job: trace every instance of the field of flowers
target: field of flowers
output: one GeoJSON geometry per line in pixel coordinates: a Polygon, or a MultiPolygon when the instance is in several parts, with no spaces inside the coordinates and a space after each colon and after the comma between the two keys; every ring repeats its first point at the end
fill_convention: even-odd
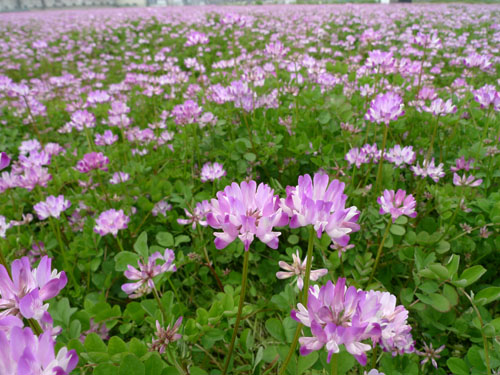
{"type": "Polygon", "coordinates": [[[452,5],[422,6],[282,6],[119,9],[0,14],[0,375],[28,375],[94,374],[98,375],[309,374],[498,374],[500,370],[500,155],[500,6],[452,5]]]}

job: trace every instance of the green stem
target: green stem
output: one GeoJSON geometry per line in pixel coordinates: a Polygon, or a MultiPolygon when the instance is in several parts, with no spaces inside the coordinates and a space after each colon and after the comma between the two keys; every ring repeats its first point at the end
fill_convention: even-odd
{"type": "Polygon", "coordinates": [[[174,366],[180,374],[186,374],[186,372],[179,364],[175,358],[175,357],[171,351],[171,347],[167,347],[168,356],[170,360],[173,364],[174,366]]]}
{"type": "Polygon", "coordinates": [[[167,324],[167,315],[165,310],[161,302],[161,299],[156,288],[156,286],[153,286],[153,292],[155,299],[162,314],[163,320],[163,324],[167,324]]]}
{"type": "Polygon", "coordinates": [[[246,249],[244,256],[243,270],[240,297],[237,315],[230,344],[228,353],[227,353],[223,371],[221,375],[226,375],[234,348],[235,343],[238,329],[241,319],[244,300],[246,292],[247,281],[248,269],[249,251],[246,249]]]}
{"type": "Polygon", "coordinates": [[[489,354],[488,343],[487,338],[484,332],[484,324],[480,313],[469,294],[467,294],[463,288],[460,288],[460,290],[466,297],[470,302],[479,320],[481,328],[481,334],[482,336],[485,355],[485,359],[487,370],[487,375],[491,375],[491,371],[489,354]]]}
{"type": "Polygon", "coordinates": [[[51,217],[50,219],[49,217],[50,226],[51,225],[56,235],[59,245],[63,261],[64,266],[67,272],[65,273],[69,274],[69,276],[75,287],[78,285],[75,278],[73,273],[73,269],[69,267],[69,264],[67,260],[66,253],[64,245],[62,241],[61,233],[57,221],[55,224],[51,217]]]}
{"type": "Polygon", "coordinates": [[[375,263],[368,281],[367,285],[369,285],[372,280],[379,262],[380,256],[381,258],[382,250],[383,246],[389,233],[389,229],[390,229],[392,223],[392,219],[389,219],[387,226],[377,252],[375,263]]]}
{"type": "Polygon", "coordinates": [[[377,357],[377,352],[378,346],[375,346],[372,353],[371,366],[372,370],[373,369],[376,367],[377,357]]]}
{"type": "Polygon", "coordinates": [[[338,373],[338,355],[337,353],[333,353],[330,363],[331,363],[331,375],[337,375],[338,373]]]}
{"type": "MultiPolygon", "coordinates": [[[[307,256],[306,265],[306,273],[304,279],[304,284],[302,297],[303,305],[307,307],[308,294],[310,274],[312,260],[312,256],[314,244],[314,240],[315,232],[314,228],[311,224],[310,229],[308,244],[307,256]]],[[[300,322],[297,326],[290,348],[286,357],[279,371],[279,375],[285,374],[288,365],[295,351],[303,325],[300,322]]]]}
{"type": "Polygon", "coordinates": [[[439,121],[439,115],[436,119],[430,144],[426,157],[426,160],[429,162],[432,155],[434,144],[435,138],[437,134],[437,132],[439,121]]]}
{"type": "Polygon", "coordinates": [[[307,256],[306,265],[306,270],[304,278],[304,282],[302,298],[303,304],[307,308],[308,294],[311,268],[312,266],[312,256],[314,244],[314,240],[315,232],[314,228],[311,224],[310,229],[308,244],[307,256]]]}
{"type": "Polygon", "coordinates": [[[382,167],[384,158],[386,142],[387,141],[388,127],[389,126],[385,125],[384,132],[383,141],[381,151],[382,149],[381,159],[380,157],[379,163],[376,180],[375,187],[374,191],[377,195],[379,191],[379,183],[381,183],[381,181],[382,167]]]}
{"type": "Polygon", "coordinates": [[[115,237],[118,244],[118,246],[120,250],[120,252],[123,252],[124,250],[123,246],[120,239],[119,239],[118,235],[115,237]]]}

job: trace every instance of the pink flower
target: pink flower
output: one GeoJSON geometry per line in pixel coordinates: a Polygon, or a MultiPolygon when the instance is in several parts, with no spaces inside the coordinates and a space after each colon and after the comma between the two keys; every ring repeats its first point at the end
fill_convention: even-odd
{"type": "Polygon", "coordinates": [[[428,160],[424,160],[421,168],[418,162],[415,166],[409,167],[413,172],[415,176],[420,176],[424,178],[428,176],[435,182],[438,182],[440,178],[444,177],[445,173],[443,169],[444,165],[445,164],[441,163],[436,167],[434,159],[433,157],[430,162],[428,160]]]}
{"type": "Polygon", "coordinates": [[[468,178],[465,174],[462,176],[460,176],[456,173],[454,173],[453,178],[453,184],[457,186],[464,186],[475,187],[480,186],[483,180],[481,179],[476,179],[476,177],[472,175],[469,175],[468,178]]]}
{"type": "Polygon", "coordinates": [[[110,209],[106,211],[102,212],[96,220],[96,224],[93,231],[103,236],[109,233],[116,237],[119,230],[126,229],[129,221],[129,217],[124,214],[123,210],[110,209]]]}
{"type": "Polygon", "coordinates": [[[201,106],[200,108],[195,101],[191,100],[187,100],[186,102],[182,104],[176,105],[172,111],[172,115],[173,115],[175,119],[175,123],[178,125],[185,125],[194,123],[198,122],[198,120],[203,110],[201,106]]]}
{"type": "Polygon", "coordinates": [[[416,158],[416,154],[413,150],[413,146],[408,146],[402,147],[398,144],[393,147],[386,152],[384,156],[385,159],[399,167],[404,167],[404,164],[409,164],[407,165],[413,164],[416,158]]]}
{"type": "Polygon", "coordinates": [[[156,330],[155,334],[156,338],[153,339],[151,346],[151,350],[158,351],[161,355],[169,344],[182,338],[181,334],[177,333],[183,319],[182,315],[177,320],[173,326],[168,325],[166,329],[162,328],[159,322],[156,320],[156,330]]]}
{"type": "Polygon", "coordinates": [[[381,207],[379,213],[382,215],[387,213],[391,214],[392,219],[393,223],[399,216],[404,215],[414,218],[418,215],[415,210],[416,206],[416,202],[414,198],[411,194],[407,195],[405,190],[399,189],[395,194],[394,190],[389,190],[385,189],[382,196],[378,197],[377,201],[381,207]]]}
{"type": "Polygon", "coordinates": [[[243,182],[239,185],[234,182],[223,190],[217,193],[217,198],[211,200],[211,209],[207,216],[207,222],[213,229],[222,229],[222,232],[214,232],[216,249],[223,249],[238,237],[244,244],[247,252],[255,236],[274,250],[278,247],[278,238],[281,233],[272,231],[274,226],[282,226],[288,224],[288,216],[282,212],[279,198],[267,184],[262,183],[257,186],[256,181],[243,182]]]}
{"type": "Polygon", "coordinates": [[[121,288],[125,293],[129,294],[129,298],[138,298],[151,292],[155,287],[153,279],[154,277],[166,272],[174,272],[177,270],[173,262],[175,259],[175,255],[173,250],[167,248],[162,256],[161,252],[156,252],[149,257],[147,263],[144,263],[140,260],[138,260],[138,269],[137,269],[128,264],[127,269],[124,273],[125,277],[136,282],[132,283],[123,284],[121,288]],[[157,264],[158,260],[164,262],[161,264],[157,264]]]}
{"type": "Polygon", "coordinates": [[[51,259],[46,256],[43,256],[37,268],[32,269],[29,258],[25,257],[13,261],[11,266],[12,280],[3,265],[0,265],[0,317],[10,315],[21,316],[28,319],[33,318],[40,320],[48,308],[48,304],[43,305],[43,302],[56,296],[63,289],[67,282],[67,278],[64,272],[58,272],[51,269],[51,259]]]}
{"type": "Polygon", "coordinates": [[[369,121],[379,123],[384,123],[387,127],[391,121],[395,121],[405,113],[403,109],[404,107],[403,101],[401,97],[397,94],[392,92],[388,92],[384,94],[378,94],[375,99],[371,101],[369,109],[364,118],[369,121]]]}
{"type": "MultiPolygon", "coordinates": [[[[303,279],[305,275],[306,267],[306,258],[302,262],[297,249],[296,254],[292,254],[293,261],[292,265],[280,260],[279,265],[282,269],[286,270],[286,272],[281,271],[276,273],[276,277],[279,279],[283,279],[292,277],[297,276],[297,286],[301,291],[304,283],[303,279]]],[[[328,269],[320,269],[316,270],[310,270],[310,280],[317,281],[321,277],[328,273],[328,269]]]]}
{"type": "Polygon", "coordinates": [[[189,47],[189,46],[193,46],[201,44],[207,44],[209,43],[209,39],[206,35],[206,34],[196,31],[192,30],[187,35],[187,40],[184,46],[189,47]]]}
{"type": "Polygon", "coordinates": [[[453,104],[451,99],[449,99],[445,102],[440,98],[438,98],[433,100],[429,106],[424,105],[422,108],[425,112],[431,113],[435,116],[441,116],[456,113],[457,109],[457,107],[453,104]]]}
{"type": "Polygon", "coordinates": [[[226,175],[226,171],[223,169],[223,165],[216,162],[212,163],[208,162],[203,165],[201,172],[201,180],[202,182],[213,181],[222,177],[226,175]]]}
{"type": "Polygon", "coordinates": [[[127,181],[130,179],[130,175],[128,173],[122,172],[115,172],[110,180],[109,179],[110,184],[116,185],[127,181]]]}
{"type": "Polygon", "coordinates": [[[189,219],[177,219],[177,222],[182,225],[192,224],[192,229],[195,230],[197,224],[198,224],[204,227],[207,226],[206,216],[210,212],[211,208],[210,203],[206,200],[197,203],[194,210],[192,214],[188,210],[184,210],[186,215],[189,219]]]}
{"type": "Polygon", "coordinates": [[[96,134],[95,137],[95,144],[99,146],[110,145],[114,143],[118,140],[118,136],[113,134],[114,133],[110,130],[105,130],[103,134],[96,134]]]}
{"type": "Polygon", "coordinates": [[[76,366],[78,362],[78,357],[75,350],[68,351],[66,347],[59,349],[56,357],[55,352],[55,342],[50,331],[45,332],[39,336],[34,335],[31,328],[23,328],[23,322],[12,320],[12,316],[10,322],[6,322],[6,318],[0,320],[0,327],[6,327],[0,330],[0,346],[2,349],[2,355],[0,361],[0,365],[2,369],[2,374],[47,374],[68,375],[76,366]]]}
{"type": "Polygon", "coordinates": [[[309,175],[299,176],[297,187],[288,186],[286,190],[287,196],[282,202],[283,212],[291,217],[290,227],[295,228],[309,225],[313,226],[317,233],[318,237],[321,237],[322,232],[326,232],[334,242],[346,247],[350,239],[350,233],[358,231],[360,227],[356,223],[360,214],[356,207],[345,208],[347,197],[344,193],[345,184],[338,180],[334,180],[329,183],[329,179],[328,175],[320,173],[316,173],[313,181],[309,175]]]}
{"type": "Polygon", "coordinates": [[[63,195],[59,195],[58,197],[52,196],[48,196],[46,200],[38,203],[34,207],[35,211],[38,216],[40,220],[44,220],[50,217],[59,218],[61,213],[66,210],[71,206],[71,202],[65,199],[63,195]]]}
{"type": "Polygon", "coordinates": [[[84,155],[83,159],[79,160],[77,163],[76,168],[79,172],[83,173],[87,173],[92,170],[99,169],[107,172],[107,164],[109,164],[109,160],[103,153],[99,152],[92,152],[84,155]]]}

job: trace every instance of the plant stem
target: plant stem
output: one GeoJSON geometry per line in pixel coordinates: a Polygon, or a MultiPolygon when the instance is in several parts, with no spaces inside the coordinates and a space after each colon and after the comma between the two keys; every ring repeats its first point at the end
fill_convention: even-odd
{"type": "Polygon", "coordinates": [[[439,115],[436,119],[435,124],[432,135],[429,148],[426,155],[426,160],[429,162],[432,155],[435,139],[437,132],[439,121],[439,115]]]}
{"type": "Polygon", "coordinates": [[[338,373],[338,354],[334,352],[331,358],[331,375],[337,375],[338,373]]]}
{"type": "Polygon", "coordinates": [[[234,348],[236,337],[242,314],[243,305],[246,292],[247,281],[248,269],[249,251],[245,251],[244,258],[242,280],[241,289],[237,315],[230,344],[228,353],[227,353],[223,371],[221,375],[226,375],[234,348]]]}
{"type": "Polygon", "coordinates": [[[161,299],[156,288],[156,286],[153,286],[153,292],[154,296],[159,308],[161,311],[163,319],[163,324],[166,324],[167,322],[167,315],[165,310],[161,302],[161,299]]]}
{"type": "Polygon", "coordinates": [[[460,288],[460,290],[466,297],[470,302],[479,320],[481,328],[481,332],[485,354],[485,359],[487,370],[487,375],[491,375],[490,358],[489,359],[488,342],[486,336],[484,332],[484,324],[480,313],[469,294],[467,294],[463,288],[460,288]]]}
{"type": "Polygon", "coordinates": [[[175,357],[171,351],[171,347],[167,347],[168,356],[170,360],[173,364],[174,366],[180,374],[186,374],[186,372],[179,364],[175,358],[175,357]]]}
{"type": "Polygon", "coordinates": [[[206,262],[206,266],[208,267],[212,274],[219,288],[222,292],[224,292],[224,288],[222,283],[215,270],[212,265],[213,263],[210,259],[204,241],[203,237],[203,233],[200,226],[198,225],[197,227],[200,238],[202,245],[202,247],[204,254],[206,262]]]}
{"type": "Polygon", "coordinates": [[[371,366],[372,370],[373,369],[376,367],[377,357],[377,352],[378,346],[375,346],[372,353],[371,366]]]}
{"type": "Polygon", "coordinates": [[[372,280],[379,262],[379,260],[381,256],[383,246],[389,233],[389,229],[390,229],[392,223],[392,219],[389,219],[388,223],[381,242],[378,249],[374,266],[370,275],[367,285],[369,285],[372,280]]]}
{"type": "Polygon", "coordinates": [[[124,250],[123,246],[120,239],[119,238],[117,234],[116,238],[120,252],[123,252],[124,250]]]}
{"type": "Polygon", "coordinates": [[[387,142],[388,127],[389,126],[385,125],[384,132],[382,147],[382,152],[381,157],[379,161],[379,165],[377,173],[376,181],[375,186],[375,193],[378,194],[379,190],[379,183],[381,183],[381,178],[383,161],[385,152],[386,140],[387,142]]]}
{"type": "MultiPolygon", "coordinates": [[[[306,265],[306,273],[304,279],[304,284],[302,297],[303,305],[307,307],[308,294],[310,273],[312,260],[312,256],[314,244],[314,239],[315,231],[313,226],[311,224],[310,229],[308,244],[307,256],[306,265]]],[[[279,375],[283,375],[286,371],[288,365],[295,351],[301,331],[303,325],[300,322],[297,326],[290,348],[286,357],[279,371],[279,375]]]]}

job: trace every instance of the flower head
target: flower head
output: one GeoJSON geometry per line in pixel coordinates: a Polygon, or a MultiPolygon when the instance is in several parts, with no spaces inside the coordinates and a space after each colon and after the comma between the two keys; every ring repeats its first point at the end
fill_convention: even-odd
{"type": "Polygon", "coordinates": [[[9,166],[11,160],[9,156],[4,152],[1,152],[0,155],[0,170],[2,170],[9,166]]]}
{"type": "Polygon", "coordinates": [[[313,180],[308,174],[303,176],[299,176],[298,185],[294,187],[288,186],[286,190],[287,196],[282,202],[283,211],[291,217],[290,227],[295,228],[309,225],[313,225],[319,238],[323,232],[326,232],[334,242],[344,246],[348,244],[350,237],[350,233],[358,231],[360,227],[357,222],[360,213],[356,207],[344,207],[348,196],[344,194],[345,184],[337,180],[329,181],[328,175],[320,173],[316,173],[313,180]]]}
{"type": "Polygon", "coordinates": [[[226,175],[226,171],[224,170],[223,165],[216,162],[212,163],[207,162],[203,166],[201,172],[201,180],[202,182],[213,181],[222,177],[226,175]]]}
{"type": "Polygon", "coordinates": [[[379,213],[383,215],[387,213],[391,214],[392,219],[393,223],[399,216],[404,215],[414,218],[418,215],[415,210],[416,206],[416,201],[411,194],[407,195],[405,190],[399,189],[395,194],[394,190],[389,190],[385,189],[382,196],[378,197],[377,201],[381,207],[379,213]]]}
{"type": "Polygon", "coordinates": [[[130,298],[138,298],[146,294],[150,293],[155,286],[153,279],[154,277],[166,272],[175,272],[177,269],[173,262],[175,259],[175,254],[173,250],[167,248],[162,256],[161,252],[156,252],[149,257],[146,264],[139,260],[138,261],[138,269],[137,269],[128,264],[127,269],[124,273],[125,277],[136,282],[123,284],[121,288],[125,293],[129,294],[130,298]],[[163,262],[157,265],[157,261],[163,262]]]}
{"type": "Polygon", "coordinates": [[[166,329],[162,328],[159,322],[156,320],[156,330],[155,334],[156,338],[153,339],[151,346],[151,350],[157,351],[161,354],[165,352],[166,347],[172,342],[179,340],[183,336],[177,332],[182,322],[183,318],[181,315],[177,320],[171,328],[169,324],[166,329]]]}
{"type": "Polygon", "coordinates": [[[182,225],[192,224],[193,231],[196,227],[196,223],[204,227],[207,226],[206,216],[210,212],[211,208],[210,203],[206,200],[197,203],[192,213],[185,209],[185,213],[188,218],[186,219],[177,219],[177,222],[182,225]]]}
{"type": "Polygon", "coordinates": [[[385,159],[399,167],[404,167],[405,163],[409,165],[413,164],[416,158],[416,154],[413,150],[413,146],[406,146],[402,148],[398,143],[397,145],[387,151],[384,155],[385,159]]]}
{"type": "Polygon", "coordinates": [[[397,94],[392,92],[388,92],[384,94],[379,94],[371,101],[369,109],[364,118],[369,121],[379,123],[384,123],[387,127],[390,122],[396,120],[404,114],[403,106],[404,107],[402,98],[397,94]]]}
{"type": "Polygon", "coordinates": [[[282,226],[287,224],[288,216],[281,210],[279,198],[267,184],[262,183],[257,186],[256,181],[244,182],[240,184],[233,183],[217,193],[217,198],[211,200],[211,208],[207,216],[207,222],[213,229],[222,229],[222,232],[214,232],[216,249],[223,249],[238,237],[244,244],[247,251],[255,236],[274,250],[278,247],[278,238],[281,233],[272,231],[274,226],[282,226]]]}
{"type": "Polygon", "coordinates": [[[430,360],[432,364],[437,370],[438,366],[436,360],[440,358],[440,357],[439,353],[445,349],[445,345],[443,345],[436,349],[434,349],[432,344],[431,342],[428,346],[426,342],[424,342],[422,351],[416,351],[416,355],[417,354],[424,357],[424,359],[420,362],[422,366],[430,360]]]}
{"type": "Polygon", "coordinates": [[[29,319],[33,318],[40,320],[48,309],[48,304],[43,305],[43,302],[56,296],[67,283],[67,278],[65,272],[59,272],[51,269],[51,259],[46,256],[43,256],[37,268],[31,269],[31,263],[28,257],[24,257],[13,261],[11,266],[12,280],[3,265],[0,265],[0,317],[12,315],[29,319]]]}
{"type": "Polygon", "coordinates": [[[476,177],[472,175],[469,175],[468,178],[465,174],[462,176],[460,176],[456,173],[454,173],[453,178],[453,184],[457,186],[464,186],[475,187],[480,186],[483,180],[481,179],[476,179],[476,177]]]}
{"type": "Polygon", "coordinates": [[[443,169],[444,165],[445,164],[441,163],[436,167],[435,164],[434,158],[429,162],[428,160],[424,160],[421,168],[418,162],[415,166],[409,167],[413,172],[415,176],[420,176],[424,178],[428,176],[435,182],[438,182],[440,178],[444,177],[445,173],[443,169]]]}
{"type": "Polygon", "coordinates": [[[84,155],[83,159],[77,162],[76,168],[79,172],[83,173],[87,173],[92,170],[99,169],[107,172],[107,164],[109,164],[109,159],[100,152],[92,152],[84,155]]]}
{"type": "Polygon", "coordinates": [[[124,214],[123,210],[110,209],[106,211],[102,212],[96,220],[96,224],[93,231],[103,236],[109,233],[116,237],[119,230],[126,229],[130,218],[124,214]]]}
{"type": "Polygon", "coordinates": [[[59,195],[58,197],[52,196],[48,196],[46,200],[38,203],[34,205],[34,209],[40,220],[44,220],[50,217],[59,218],[61,213],[66,210],[71,206],[71,202],[65,199],[63,195],[59,195]]]}
{"type": "MultiPolygon", "coordinates": [[[[292,254],[293,262],[291,265],[283,261],[279,261],[279,266],[287,272],[280,271],[275,274],[278,279],[283,279],[292,277],[297,276],[297,285],[300,291],[302,290],[304,282],[304,278],[306,270],[306,258],[302,262],[297,249],[296,254],[292,254]]],[[[315,281],[328,273],[328,269],[320,269],[316,270],[310,270],[310,280],[315,281]]]]}

